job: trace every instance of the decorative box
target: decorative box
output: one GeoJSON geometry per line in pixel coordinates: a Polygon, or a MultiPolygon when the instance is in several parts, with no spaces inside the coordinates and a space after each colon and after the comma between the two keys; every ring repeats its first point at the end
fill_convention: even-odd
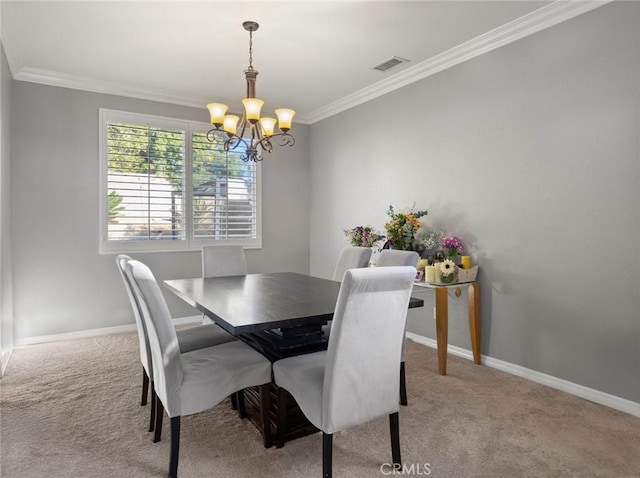
{"type": "Polygon", "coordinates": [[[471,282],[475,281],[477,276],[479,266],[477,265],[469,269],[458,268],[457,275],[457,283],[471,282]]]}

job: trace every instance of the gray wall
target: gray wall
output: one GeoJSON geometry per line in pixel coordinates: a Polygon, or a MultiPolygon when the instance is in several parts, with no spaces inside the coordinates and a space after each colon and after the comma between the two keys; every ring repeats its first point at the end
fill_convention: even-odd
{"type": "Polygon", "coordinates": [[[10,119],[11,103],[11,90],[12,80],[3,46],[0,48],[0,357],[6,356],[13,347],[13,316],[12,293],[12,252],[11,185],[11,146],[10,139],[11,123],[10,119]]]}
{"type": "MultiPolygon", "coordinates": [[[[12,89],[13,205],[14,228],[13,269],[15,336],[17,342],[25,338],[134,323],[133,317],[112,255],[98,255],[98,133],[98,111],[99,107],[201,121],[208,120],[206,108],[197,109],[15,81],[12,89]]],[[[284,270],[309,273],[308,126],[295,125],[296,147],[278,149],[263,162],[263,247],[259,250],[246,250],[249,272],[279,271],[284,270]]],[[[201,275],[200,252],[140,253],[133,256],[149,264],[158,279],[192,277],[201,275]]],[[[195,311],[167,293],[173,317],[197,315],[195,311]]]]}
{"type": "MultiPolygon", "coordinates": [[[[335,257],[346,243],[341,229],[365,223],[382,229],[389,203],[399,209],[416,203],[417,208],[430,210],[426,223],[442,226],[461,237],[481,269],[482,354],[638,402],[640,398],[640,259],[638,245],[640,234],[640,172],[638,143],[640,100],[640,5],[635,2],[615,2],[462,64],[311,126],[311,274],[330,277],[334,263],[326,258],[335,257]]],[[[470,349],[464,303],[453,301],[449,343],[470,349]]],[[[408,330],[435,339],[430,295],[422,313],[412,315],[408,330]]]]}

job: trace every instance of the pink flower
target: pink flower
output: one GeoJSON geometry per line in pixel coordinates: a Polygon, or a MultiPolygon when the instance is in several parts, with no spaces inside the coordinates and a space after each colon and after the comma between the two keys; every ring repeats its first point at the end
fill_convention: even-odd
{"type": "Polygon", "coordinates": [[[442,241],[442,247],[448,250],[448,256],[454,256],[457,254],[461,254],[464,250],[463,246],[460,240],[457,236],[446,236],[448,237],[443,237],[442,241]]]}

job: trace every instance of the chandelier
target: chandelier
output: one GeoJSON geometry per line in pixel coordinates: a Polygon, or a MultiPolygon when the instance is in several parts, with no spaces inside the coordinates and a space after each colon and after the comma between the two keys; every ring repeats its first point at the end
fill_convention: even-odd
{"type": "Polygon", "coordinates": [[[261,117],[260,114],[264,101],[255,97],[255,85],[258,72],[252,66],[252,33],[259,29],[259,23],[252,21],[245,21],[242,25],[249,34],[249,65],[245,72],[247,92],[246,97],[242,101],[245,109],[242,119],[235,115],[227,114],[228,105],[220,103],[211,103],[207,104],[213,127],[207,134],[207,139],[213,143],[222,142],[225,151],[233,150],[242,145],[245,152],[241,154],[241,159],[246,162],[251,161],[255,162],[263,160],[262,152],[271,153],[273,147],[272,140],[278,138],[279,146],[294,146],[295,138],[287,132],[291,129],[292,118],[296,112],[291,109],[282,108],[274,110],[277,118],[267,117],[261,117]],[[280,132],[275,132],[276,123],[280,132]]]}

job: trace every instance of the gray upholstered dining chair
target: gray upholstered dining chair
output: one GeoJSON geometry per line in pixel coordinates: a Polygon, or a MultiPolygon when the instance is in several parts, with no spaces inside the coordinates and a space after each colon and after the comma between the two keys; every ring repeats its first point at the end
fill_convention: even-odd
{"type": "MultiPolygon", "coordinates": [[[[202,247],[202,274],[203,278],[242,275],[247,275],[247,264],[243,246],[239,245],[208,245],[202,247]]],[[[205,315],[203,315],[203,324],[214,324],[213,320],[205,315]]]]}
{"type": "MultiPolygon", "coordinates": [[[[287,391],[292,395],[309,421],[323,432],[323,474],[325,478],[332,476],[332,438],[334,433],[385,416],[389,415],[393,464],[401,464],[398,420],[399,364],[408,305],[416,272],[415,267],[387,267],[382,268],[354,269],[345,272],[335,309],[332,329],[327,350],[283,359],[273,363],[274,379],[279,388],[279,399],[283,402],[287,391]]],[[[284,429],[286,418],[286,407],[279,410],[278,432],[284,429]]],[[[279,433],[277,439],[278,447],[284,442],[284,436],[279,433]]]]}
{"type": "Polygon", "coordinates": [[[239,245],[210,245],[202,247],[202,273],[203,277],[215,277],[226,276],[243,275],[247,274],[247,268],[246,259],[243,246],[239,245]]]}
{"type": "Polygon", "coordinates": [[[129,279],[148,333],[156,395],[158,399],[158,417],[156,427],[162,427],[162,417],[165,410],[171,421],[171,447],[169,465],[169,478],[177,478],[178,471],[181,417],[210,409],[231,394],[250,386],[260,386],[261,404],[261,419],[265,428],[269,415],[269,393],[271,378],[271,363],[259,353],[240,341],[236,341],[183,353],[180,348],[176,332],[171,322],[171,317],[163,295],[150,269],[140,261],[130,260],[125,263],[125,274],[129,279]]]}
{"type": "Polygon", "coordinates": [[[419,253],[412,251],[406,251],[389,249],[385,249],[380,252],[376,265],[377,267],[394,266],[416,266],[419,259],[419,253]]]}
{"type": "Polygon", "coordinates": [[[337,281],[341,281],[346,270],[356,268],[363,268],[368,266],[372,253],[372,249],[364,247],[344,247],[341,252],[333,274],[332,280],[337,281]]]}
{"type": "MultiPolygon", "coordinates": [[[[155,393],[152,360],[147,329],[141,314],[140,305],[136,296],[133,291],[130,281],[125,272],[126,263],[134,259],[126,255],[122,254],[116,257],[116,263],[121,276],[134,314],[139,342],[140,358],[143,368],[143,379],[141,405],[143,406],[147,404],[149,386],[151,383],[151,406],[149,426],[149,433],[155,430],[154,443],[161,440],[161,430],[154,426],[157,418],[156,409],[157,400],[155,393]]],[[[180,352],[185,353],[195,350],[221,344],[235,341],[236,339],[218,326],[207,325],[181,329],[176,332],[180,352]]]]}
{"type": "MultiPolygon", "coordinates": [[[[228,276],[247,275],[247,264],[243,245],[206,245],[202,247],[202,274],[203,278],[228,276]]],[[[244,395],[242,390],[230,397],[233,409],[238,410],[241,418],[246,418],[246,413],[244,405],[244,395]]],[[[215,324],[214,320],[203,314],[203,324],[215,324]]]]}
{"type": "MultiPolygon", "coordinates": [[[[386,249],[380,252],[379,258],[377,263],[377,267],[397,266],[416,266],[419,259],[419,254],[413,251],[390,250],[386,249]]],[[[406,406],[408,402],[406,384],[405,361],[406,347],[406,338],[403,342],[400,369],[400,403],[406,406]]]]}
{"type": "MultiPolygon", "coordinates": [[[[339,256],[333,275],[332,280],[337,281],[341,281],[346,271],[355,268],[363,268],[368,267],[372,252],[371,248],[349,246],[344,248],[343,248],[339,256]]],[[[328,323],[322,327],[324,339],[328,340],[330,333],[332,321],[328,321],[328,323]]]]}

